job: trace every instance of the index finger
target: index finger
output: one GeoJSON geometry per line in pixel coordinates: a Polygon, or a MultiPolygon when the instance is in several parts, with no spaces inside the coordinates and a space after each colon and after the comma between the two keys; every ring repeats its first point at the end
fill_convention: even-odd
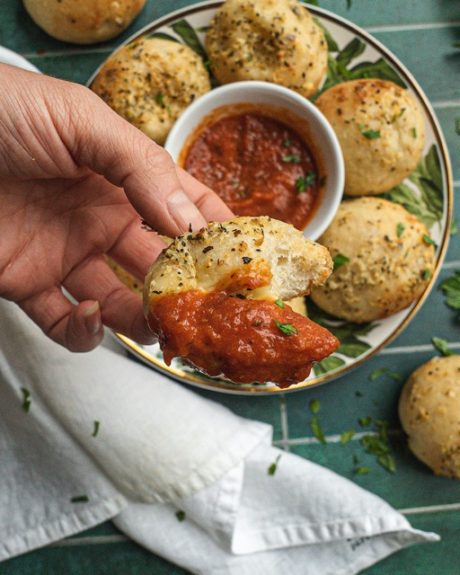
{"type": "Polygon", "coordinates": [[[219,196],[208,187],[200,182],[182,168],[177,166],[176,170],[180,182],[184,190],[193,203],[197,206],[206,221],[225,221],[235,216],[230,209],[219,197],[219,196]]]}

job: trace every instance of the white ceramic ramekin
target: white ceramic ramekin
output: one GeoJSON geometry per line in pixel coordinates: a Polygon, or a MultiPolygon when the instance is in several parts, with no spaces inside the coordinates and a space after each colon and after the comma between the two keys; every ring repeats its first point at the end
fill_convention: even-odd
{"type": "Polygon", "coordinates": [[[342,197],[344,185],[344,163],[340,146],[332,128],[324,116],[310,101],[293,91],[272,83],[255,81],[233,83],[221,86],[209,92],[192,103],[178,119],[169,134],[164,147],[177,162],[188,138],[201,123],[205,117],[217,108],[237,104],[261,104],[286,109],[290,116],[296,116],[307,128],[314,145],[313,147],[320,156],[322,170],[326,175],[326,181],[316,210],[304,229],[304,234],[311,239],[318,239],[330,224],[338,208],[342,197]]]}

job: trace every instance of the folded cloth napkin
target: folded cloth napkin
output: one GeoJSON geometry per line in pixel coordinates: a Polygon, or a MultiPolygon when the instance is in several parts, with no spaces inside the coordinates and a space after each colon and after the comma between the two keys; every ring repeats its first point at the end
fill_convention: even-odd
{"type": "Polygon", "coordinates": [[[197,574],[252,574],[326,575],[353,574],[395,551],[415,542],[438,540],[437,535],[412,529],[406,519],[383,501],[333,472],[271,446],[271,426],[238,417],[227,409],[154,372],[106,346],[86,354],[72,354],[51,341],[12,303],[0,300],[0,560],[15,556],[113,518],[119,528],[143,546],[197,574]],[[267,474],[268,467],[279,458],[275,474],[267,474]]]}

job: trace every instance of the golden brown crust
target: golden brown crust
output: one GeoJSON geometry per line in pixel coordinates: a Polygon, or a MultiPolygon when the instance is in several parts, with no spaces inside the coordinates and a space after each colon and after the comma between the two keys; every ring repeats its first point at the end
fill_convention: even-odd
{"type": "Polygon", "coordinates": [[[318,241],[328,248],[333,258],[340,254],[346,257],[349,261],[337,268],[323,287],[314,289],[311,294],[314,302],[331,315],[354,322],[363,323],[386,317],[406,307],[423,293],[434,269],[434,247],[423,239],[430,234],[426,227],[400,205],[378,198],[361,198],[343,202],[329,228],[318,241]]]}
{"type": "Polygon", "coordinates": [[[118,35],[128,27],[144,6],[146,0],[24,0],[24,6],[36,24],[53,37],[64,41],[81,44],[87,44],[105,41],[118,35]]]}
{"type": "Polygon", "coordinates": [[[279,298],[285,300],[308,293],[313,285],[322,285],[332,270],[332,261],[327,250],[318,244],[305,238],[302,233],[290,225],[267,217],[239,217],[224,223],[211,223],[203,230],[178,237],[160,256],[152,266],[146,278],[144,292],[144,303],[147,314],[150,302],[172,293],[200,289],[206,292],[223,290],[229,293],[239,293],[248,298],[275,300],[279,298]]]}
{"type": "Polygon", "coordinates": [[[271,82],[288,87],[308,97],[316,91],[327,70],[327,45],[322,31],[305,7],[295,0],[228,0],[217,10],[206,37],[206,46],[214,74],[221,84],[244,80],[258,80],[271,82]]]}
{"type": "Polygon", "coordinates": [[[327,90],[317,99],[316,104],[331,124],[339,140],[344,155],[346,180],[345,193],[354,196],[379,194],[398,184],[415,169],[423,151],[425,140],[425,127],[423,115],[418,104],[408,91],[389,81],[373,79],[362,79],[342,83],[327,90]]]}
{"type": "Polygon", "coordinates": [[[399,414],[403,427],[409,438],[409,446],[413,453],[439,475],[460,479],[460,355],[454,355],[447,357],[436,357],[421,366],[411,374],[403,389],[399,403],[399,414]]]}
{"type": "Polygon", "coordinates": [[[202,60],[191,48],[176,42],[155,38],[142,38],[118,50],[104,65],[95,79],[91,87],[111,108],[158,143],[163,144],[174,122],[185,109],[198,97],[211,89],[209,77],[202,60]]]}

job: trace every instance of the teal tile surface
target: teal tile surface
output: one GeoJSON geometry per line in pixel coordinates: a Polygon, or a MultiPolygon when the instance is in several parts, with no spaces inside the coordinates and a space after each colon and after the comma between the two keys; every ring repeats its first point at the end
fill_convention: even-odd
{"type": "Polygon", "coordinates": [[[428,97],[432,102],[456,99],[460,99],[460,83],[452,80],[460,77],[460,56],[458,48],[453,48],[453,42],[460,42],[460,27],[452,27],[447,29],[441,28],[414,30],[409,33],[403,31],[393,32],[374,32],[374,36],[395,54],[414,76],[428,97]]]}
{"type": "Polygon", "coordinates": [[[366,453],[358,440],[353,440],[346,444],[334,443],[290,446],[291,452],[327,468],[351,480],[358,485],[381,497],[394,507],[400,509],[411,507],[424,507],[432,505],[445,505],[459,502],[459,495],[460,487],[457,481],[446,478],[434,476],[428,468],[416,460],[407,449],[405,440],[402,435],[393,435],[390,441],[396,462],[396,473],[392,474],[378,464],[374,456],[366,453]],[[354,475],[353,471],[356,466],[369,467],[369,473],[364,475],[354,475]]]}
{"type": "Polygon", "coordinates": [[[49,547],[38,550],[23,556],[17,557],[0,564],[0,574],[5,575],[184,575],[188,572],[149,552],[131,541],[127,541],[119,543],[99,544],[97,542],[92,544],[66,547],[49,547]]]}

